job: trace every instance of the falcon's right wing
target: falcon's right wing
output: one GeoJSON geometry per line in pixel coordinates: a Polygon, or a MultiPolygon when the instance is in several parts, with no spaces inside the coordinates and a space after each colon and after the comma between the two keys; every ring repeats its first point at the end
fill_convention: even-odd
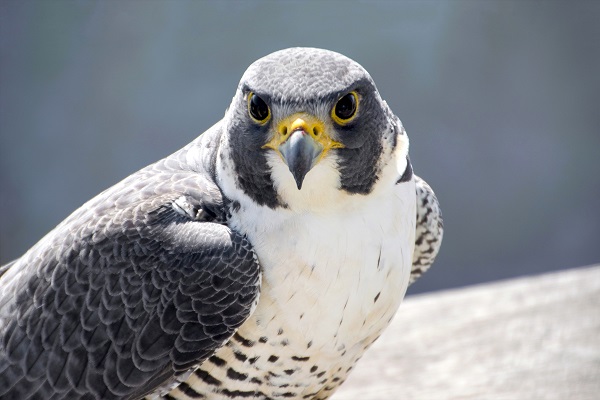
{"type": "Polygon", "coordinates": [[[253,250],[247,239],[221,223],[216,215],[223,210],[218,189],[209,190],[210,177],[185,169],[182,160],[186,157],[183,151],[178,157],[170,157],[133,175],[86,204],[4,271],[0,279],[0,399],[103,399],[138,398],[166,385],[205,359],[230,338],[250,314],[256,304],[260,287],[260,269],[253,250]]]}

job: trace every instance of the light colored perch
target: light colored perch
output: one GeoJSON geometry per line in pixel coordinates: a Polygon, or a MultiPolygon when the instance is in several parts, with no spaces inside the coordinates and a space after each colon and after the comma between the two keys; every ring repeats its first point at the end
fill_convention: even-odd
{"type": "Polygon", "coordinates": [[[478,399],[535,400],[539,399],[574,400],[600,399],[600,266],[595,266],[410,297],[401,306],[392,324],[358,364],[346,382],[334,396],[334,400],[391,399],[431,400],[442,399],[478,399]]]}

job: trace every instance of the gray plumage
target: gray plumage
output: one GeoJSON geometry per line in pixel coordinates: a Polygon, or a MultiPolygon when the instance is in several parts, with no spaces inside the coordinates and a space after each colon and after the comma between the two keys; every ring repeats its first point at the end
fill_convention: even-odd
{"type": "MultiPolygon", "coordinates": [[[[331,140],[338,140],[345,148],[333,151],[340,178],[339,190],[353,196],[369,196],[383,173],[386,159],[397,146],[397,138],[405,133],[400,122],[381,99],[370,76],[356,63],[339,54],[315,49],[287,49],[253,63],[244,76],[225,119],[178,152],[139,171],[84,204],[20,258],[0,268],[0,397],[4,399],[94,399],[139,398],[153,394],[163,394],[187,379],[188,375],[227,343],[258,305],[261,285],[261,253],[256,254],[248,232],[238,223],[245,210],[239,199],[224,194],[223,181],[229,179],[244,197],[259,207],[292,212],[294,206],[276,184],[265,144],[272,138],[272,127],[251,121],[245,103],[250,92],[260,95],[274,110],[301,110],[316,115],[329,115],[330,108],[345,92],[356,91],[361,97],[361,117],[332,131],[331,140]],[[219,163],[235,172],[233,177],[216,167],[219,163]]],[[[417,202],[416,232],[410,283],[430,266],[439,250],[442,234],[441,212],[432,189],[414,174],[407,155],[405,168],[395,185],[415,182],[417,202]]],[[[236,398],[236,383],[243,374],[236,375],[218,393],[236,398]]],[[[203,390],[181,383],[191,397],[203,390]]],[[[199,370],[195,373],[210,384],[215,378],[199,370]]],[[[235,356],[243,363],[249,358],[241,353],[235,356]]],[[[238,347],[251,343],[240,336],[238,347]]],[[[321,393],[331,393],[340,382],[321,393]]]]}
{"type": "MultiPolygon", "coordinates": [[[[93,199],[69,217],[23,256],[11,264],[1,277],[0,320],[0,397],[17,399],[36,398],[137,398],[166,383],[207,357],[230,337],[249,314],[259,292],[259,266],[251,246],[245,238],[221,223],[225,220],[223,198],[202,166],[193,171],[185,161],[186,149],[136,173],[93,199]],[[203,220],[195,218],[202,209],[203,220]]],[[[205,135],[202,140],[210,143],[211,135],[205,135]]]]}

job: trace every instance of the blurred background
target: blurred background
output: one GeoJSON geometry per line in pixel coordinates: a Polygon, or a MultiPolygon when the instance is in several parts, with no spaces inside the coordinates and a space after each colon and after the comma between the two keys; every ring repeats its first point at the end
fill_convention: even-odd
{"type": "Polygon", "coordinates": [[[495,1],[297,2],[247,1],[241,2],[161,1],[0,1],[0,264],[19,256],[83,202],[138,169],[182,147],[221,118],[246,67],[256,59],[278,49],[294,46],[322,47],[340,52],[360,62],[373,76],[384,98],[403,122],[411,140],[411,157],[416,172],[431,184],[441,201],[445,222],[445,239],[436,266],[409,290],[415,293],[599,263],[600,255],[600,1],[495,1]]]}

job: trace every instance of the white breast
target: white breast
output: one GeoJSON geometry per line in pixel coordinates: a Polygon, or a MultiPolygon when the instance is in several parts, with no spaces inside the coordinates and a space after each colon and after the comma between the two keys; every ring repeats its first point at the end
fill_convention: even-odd
{"type": "MultiPolygon", "coordinates": [[[[332,159],[324,160],[308,173],[301,191],[296,187],[286,166],[274,154],[269,161],[276,188],[286,200],[287,208],[272,209],[257,205],[238,190],[232,182],[220,182],[227,195],[240,200],[240,207],[231,220],[232,227],[247,235],[254,247],[263,269],[263,284],[259,304],[253,316],[259,323],[261,329],[279,331],[283,328],[289,341],[312,341],[311,350],[337,354],[340,347],[349,348],[379,334],[392,317],[404,296],[410,272],[414,242],[416,206],[414,182],[407,182],[396,185],[395,181],[400,174],[394,162],[385,168],[373,192],[368,195],[351,195],[339,190],[339,175],[332,159]]],[[[220,165],[226,177],[230,172],[227,165],[220,165]]]]}
{"type": "MultiPolygon", "coordinates": [[[[220,187],[229,198],[237,200],[240,206],[230,219],[231,228],[247,235],[255,250],[262,268],[262,287],[257,309],[237,332],[249,345],[235,339],[216,352],[216,356],[225,362],[227,367],[206,362],[201,368],[219,381],[227,381],[229,367],[246,377],[243,381],[235,381],[236,389],[265,393],[271,398],[286,397],[277,393],[293,386],[296,398],[317,392],[325,398],[341,383],[352,366],[389,323],[404,296],[409,280],[415,236],[416,200],[414,181],[394,184],[406,165],[405,154],[398,162],[387,165],[370,195],[351,195],[339,190],[339,176],[332,160],[325,159],[309,172],[300,192],[286,167],[276,158],[269,159],[276,188],[285,200],[287,208],[272,209],[258,205],[238,189],[233,179],[233,171],[225,156],[217,165],[220,187]]],[[[218,398],[219,388],[209,388],[193,376],[188,382],[198,392],[218,398]]]]}
{"type": "Polygon", "coordinates": [[[263,287],[255,318],[270,321],[274,317],[280,325],[295,327],[295,331],[287,334],[302,337],[313,337],[315,348],[332,350],[342,345],[353,345],[382,329],[396,310],[405,292],[410,271],[414,233],[414,204],[410,204],[401,196],[391,194],[388,198],[366,201],[361,207],[324,214],[307,213],[298,215],[284,211],[243,214],[253,216],[252,221],[241,221],[240,225],[255,226],[246,232],[254,246],[263,268],[263,287]],[[261,224],[263,218],[269,220],[270,224],[261,224]]]}

